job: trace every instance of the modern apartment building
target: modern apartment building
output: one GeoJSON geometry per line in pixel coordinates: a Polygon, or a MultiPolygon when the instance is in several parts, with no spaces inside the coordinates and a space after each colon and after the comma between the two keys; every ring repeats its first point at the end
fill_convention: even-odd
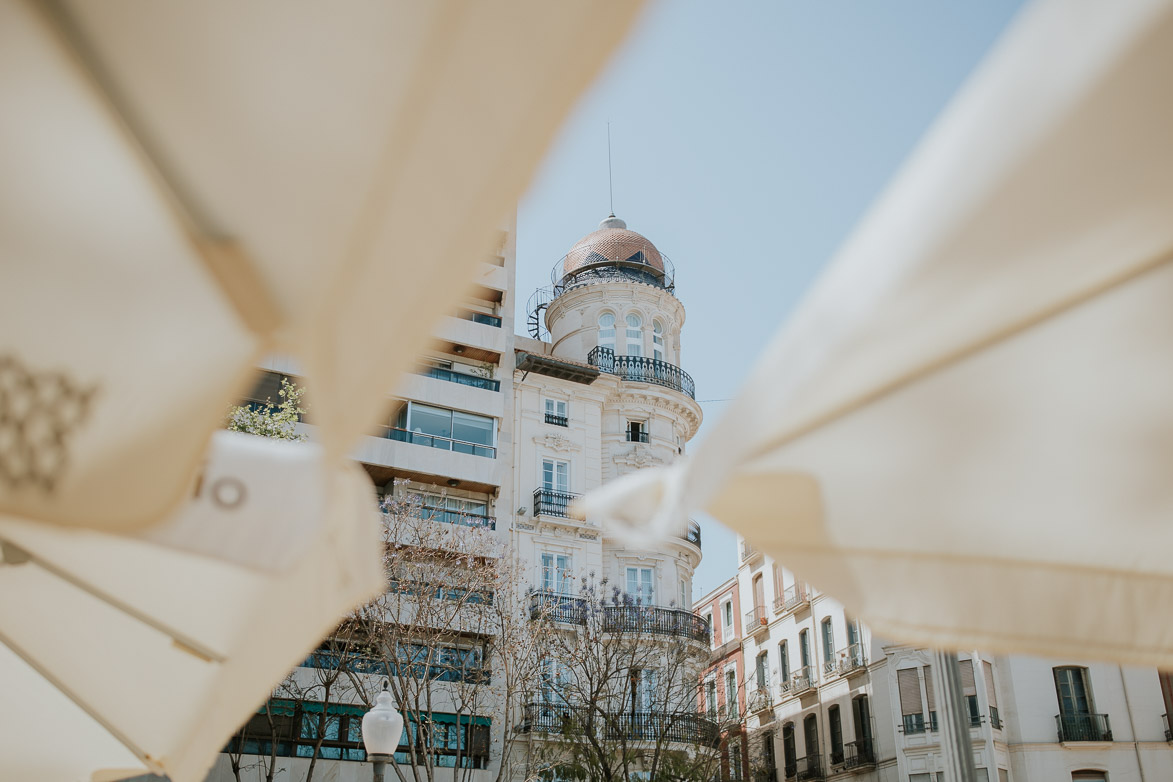
{"type": "MultiPolygon", "coordinates": [[[[867,626],[852,619],[838,602],[797,578],[742,539],[737,582],[745,613],[743,652],[747,667],[748,719],[751,749],[772,742],[779,764],[767,777],[778,782],[859,778],[868,782],[946,782],[930,651],[874,638],[867,626]]],[[[1154,669],[1132,668],[1088,661],[989,655],[973,649],[959,655],[977,777],[982,782],[1140,782],[1173,779],[1173,736],[1167,719],[1173,704],[1173,678],[1154,669]]]]}

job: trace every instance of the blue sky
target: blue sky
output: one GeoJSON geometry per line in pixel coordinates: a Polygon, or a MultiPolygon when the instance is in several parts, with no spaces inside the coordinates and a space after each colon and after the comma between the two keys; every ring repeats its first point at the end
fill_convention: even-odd
{"type": "MultiPolygon", "coordinates": [[[[611,123],[615,212],[672,259],[677,268],[677,293],[688,313],[682,340],[682,367],[695,378],[699,400],[723,400],[733,396],[762,348],[931,124],[1019,10],[1022,0],[924,0],[768,2],[661,1],[650,5],[631,36],[570,117],[519,207],[517,271],[518,328],[524,328],[524,306],[532,290],[547,284],[552,265],[608,213],[607,122],[611,123]]],[[[735,536],[715,522],[704,519],[704,558],[693,584],[696,598],[736,572],[735,536]]],[[[703,401],[706,422],[693,446],[721,413],[723,401],[703,401]]]]}

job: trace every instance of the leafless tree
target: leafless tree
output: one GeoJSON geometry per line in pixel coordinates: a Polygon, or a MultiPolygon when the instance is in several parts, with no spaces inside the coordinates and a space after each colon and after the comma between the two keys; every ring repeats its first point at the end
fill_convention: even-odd
{"type": "Polygon", "coordinates": [[[582,579],[576,594],[534,593],[531,610],[550,630],[542,656],[543,680],[526,711],[522,727],[530,736],[528,758],[532,775],[597,782],[627,782],[634,778],[656,780],[710,780],[718,768],[718,726],[698,713],[698,686],[708,655],[708,628],[704,621],[688,610],[644,605],[641,600],[609,586],[605,580],[582,579]]]}

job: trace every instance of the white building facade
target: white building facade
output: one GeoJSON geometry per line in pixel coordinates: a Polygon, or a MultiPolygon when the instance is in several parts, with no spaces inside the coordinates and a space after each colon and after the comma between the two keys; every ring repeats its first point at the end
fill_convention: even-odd
{"type": "MultiPolygon", "coordinates": [[[[743,651],[749,696],[747,728],[760,756],[777,759],[776,764],[757,767],[760,781],[856,779],[880,782],[945,782],[931,652],[874,638],[867,627],[851,618],[841,606],[740,539],[739,590],[745,613],[743,651]],[[762,753],[761,743],[770,742],[774,748],[762,753]]],[[[1088,661],[988,655],[972,649],[959,654],[974,760],[980,782],[1148,782],[1173,779],[1173,737],[1167,717],[1173,707],[1173,677],[1157,671],[1088,661]]]]}

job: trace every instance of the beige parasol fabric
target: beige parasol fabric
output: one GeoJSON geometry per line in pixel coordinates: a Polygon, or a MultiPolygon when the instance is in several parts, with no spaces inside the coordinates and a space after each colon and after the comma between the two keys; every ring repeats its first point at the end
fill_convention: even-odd
{"type": "Polygon", "coordinates": [[[887,637],[928,645],[1103,658],[1173,667],[1173,626],[1159,619],[1173,602],[1173,350],[1173,111],[1167,78],[1173,71],[1173,3],[1068,3],[1061,0],[1030,6],[955,101],[762,358],[740,395],[688,462],[658,474],[638,475],[587,500],[587,511],[633,524],[650,512],[657,527],[693,508],[704,508],[846,605],[887,637]]]}
{"type": "Polygon", "coordinates": [[[0,748],[5,780],[65,780],[116,779],[149,771],[167,775],[176,782],[202,779],[233,730],[270,694],[273,685],[330,631],[347,608],[367,598],[384,585],[374,491],[360,466],[348,465],[323,482],[322,448],[220,431],[216,437],[204,484],[193,504],[211,531],[202,540],[224,543],[223,531],[234,524],[250,531],[227,541],[229,546],[281,548],[287,518],[273,514],[268,499],[274,489],[285,491],[289,505],[305,505],[327,520],[296,551],[284,550],[285,566],[277,573],[230,561],[233,557],[198,555],[115,534],[58,527],[0,516],[0,674],[5,682],[8,707],[0,719],[0,748]]]}
{"type": "Polygon", "coordinates": [[[625,33],[642,3],[560,0],[311,3],[282,1],[173,3],[0,0],[0,622],[0,675],[10,707],[0,718],[0,755],[5,779],[70,780],[113,779],[148,770],[182,781],[200,779],[232,732],[346,611],[382,588],[381,560],[370,480],[345,459],[355,439],[377,423],[397,376],[410,367],[440,318],[464,297],[560,121],[625,33]],[[286,354],[306,370],[318,440],[316,446],[258,442],[219,432],[227,406],[242,395],[262,354],[286,354]]]}
{"type": "Polygon", "coordinates": [[[264,352],[292,354],[305,367],[327,456],[342,456],[384,411],[386,392],[427,340],[437,319],[461,300],[564,114],[625,33],[639,2],[512,0],[508,2],[213,2],[160,4],[143,0],[38,3],[4,0],[0,16],[0,362],[0,511],[32,519],[102,529],[146,527],[177,507],[198,466],[206,440],[264,352]]]}

